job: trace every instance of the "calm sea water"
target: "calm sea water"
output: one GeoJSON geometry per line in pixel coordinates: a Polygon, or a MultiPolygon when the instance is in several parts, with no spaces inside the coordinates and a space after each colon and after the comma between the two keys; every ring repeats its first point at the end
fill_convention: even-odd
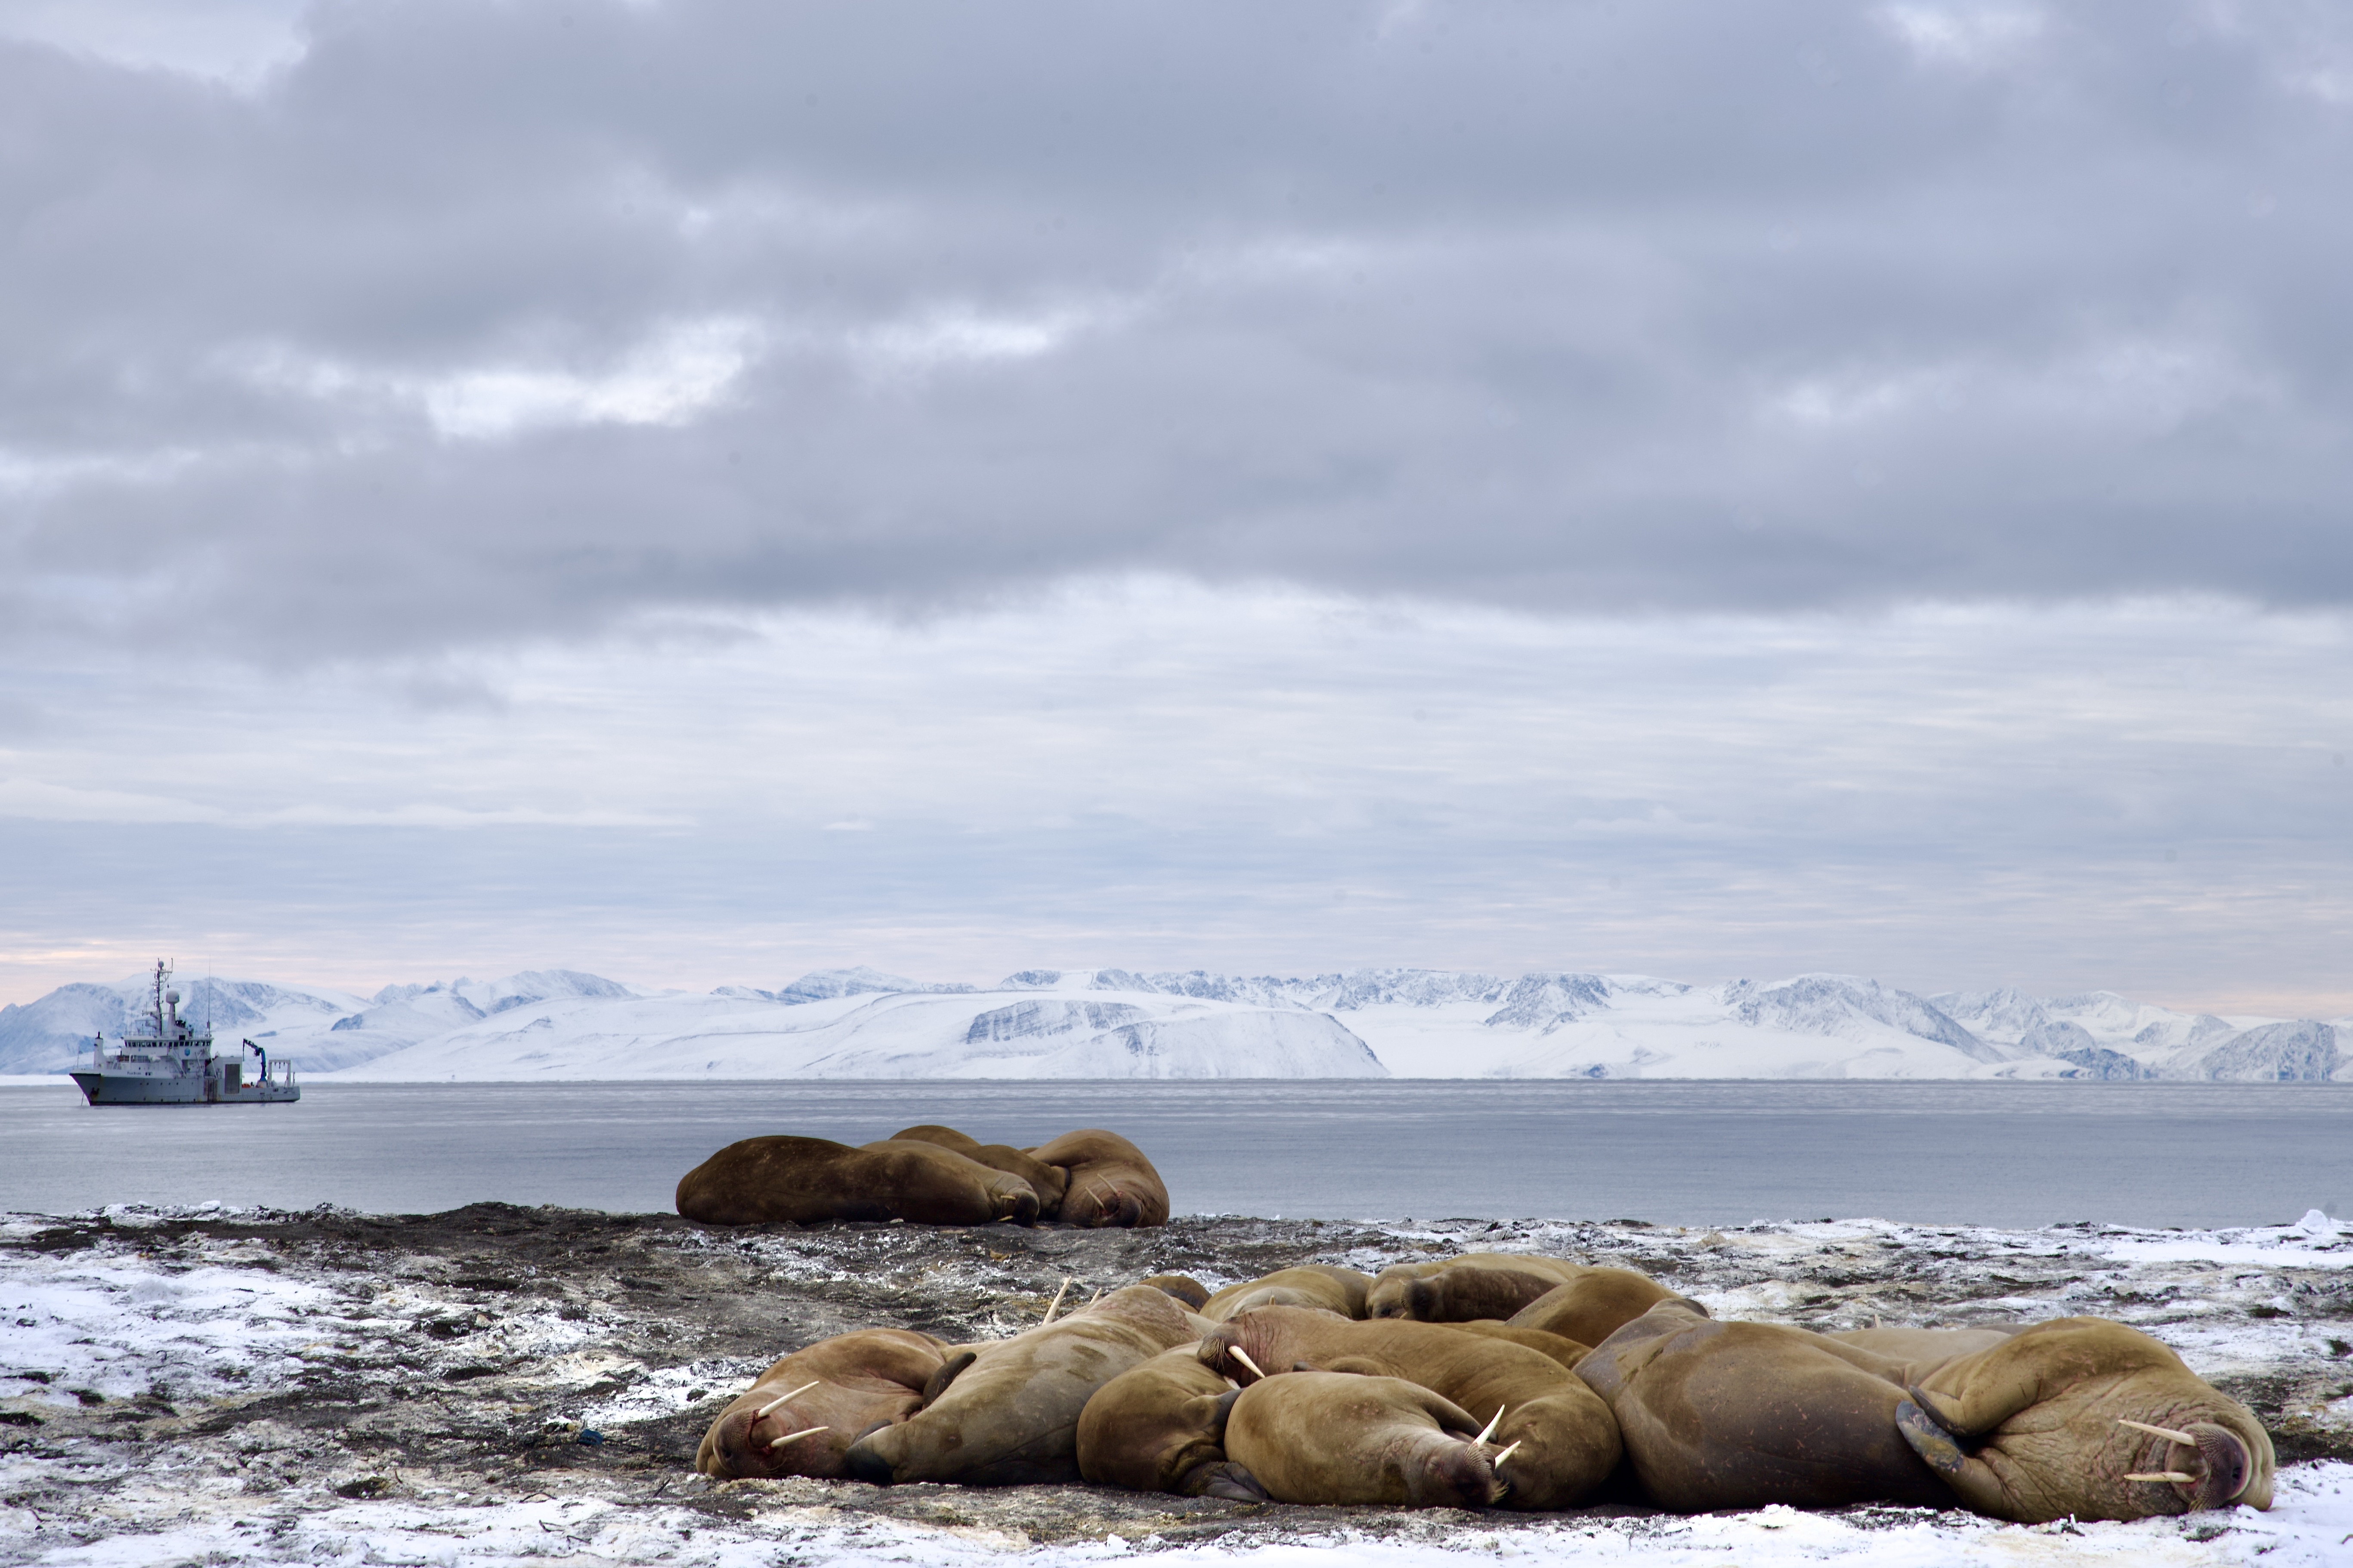
{"type": "Polygon", "coordinates": [[[311,1084],[294,1106],[89,1109],[71,1087],[0,1087],[0,1209],[64,1213],[115,1202],[337,1205],[375,1212],[431,1212],[481,1199],[628,1211],[668,1211],[678,1177],[715,1149],[742,1137],[787,1131],[862,1142],[920,1121],[946,1121],[987,1141],[1029,1144],[1076,1126],[1111,1126],[1142,1145],[1168,1182],[1176,1211],[1327,1218],[1489,1217],[1636,1218],[1672,1225],[1857,1216],[2021,1226],[2075,1220],[2198,1226],[2274,1223],[2353,1202],[2353,1086],[2289,1085],[1675,1082],[1280,1082],[702,1083],[409,1086],[311,1084]]]}

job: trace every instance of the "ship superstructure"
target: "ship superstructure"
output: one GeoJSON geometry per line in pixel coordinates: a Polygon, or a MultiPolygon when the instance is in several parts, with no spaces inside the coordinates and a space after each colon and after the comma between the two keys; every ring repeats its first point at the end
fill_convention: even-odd
{"type": "Polygon", "coordinates": [[[160,960],[155,967],[146,1033],[126,1033],[111,1047],[100,1032],[91,1042],[89,1066],[70,1073],[90,1105],[253,1104],[292,1101],[301,1097],[291,1063],[270,1063],[266,1049],[244,1039],[237,1052],[216,1056],[209,1023],[200,1029],[179,1014],[180,994],[169,988],[171,965],[160,960]]]}

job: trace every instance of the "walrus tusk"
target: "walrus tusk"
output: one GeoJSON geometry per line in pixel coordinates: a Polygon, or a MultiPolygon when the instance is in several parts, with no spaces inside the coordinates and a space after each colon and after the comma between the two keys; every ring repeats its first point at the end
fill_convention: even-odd
{"type": "Polygon", "coordinates": [[[1504,1405],[1500,1405],[1495,1415],[1473,1441],[1476,1445],[1484,1445],[1495,1431],[1508,1406],[1504,1405]]]}
{"type": "Polygon", "coordinates": [[[820,1426],[781,1436],[770,1442],[767,1447],[773,1450],[799,1438],[826,1431],[828,1427],[820,1426]]]}
{"type": "Polygon", "coordinates": [[[1071,1277],[1066,1277],[1046,1311],[1041,1326],[1051,1323],[1072,1281],[1071,1277]]]}
{"type": "Polygon", "coordinates": [[[2152,1425],[2125,1418],[2116,1418],[2117,1425],[2163,1437],[2178,1444],[2195,1447],[2198,1442],[2193,1436],[2184,1431],[2152,1425]]]}
{"type": "Polygon", "coordinates": [[[1513,1455],[1521,1445],[1523,1439],[1516,1441],[1505,1448],[1490,1462],[1491,1470],[1498,1468],[1513,1455]]]}
{"type": "Polygon", "coordinates": [[[2129,1481],[2186,1483],[2193,1481],[2196,1478],[2189,1473],[2169,1470],[2161,1472],[2145,1473],[2127,1473],[2122,1478],[2129,1481]]]}
{"type": "Polygon", "coordinates": [[[754,1425],[778,1406],[811,1388],[817,1387],[822,1380],[813,1380],[772,1401],[756,1411],[753,1419],[754,1425]]]}
{"type": "Polygon", "coordinates": [[[1230,1352],[1236,1360],[1258,1378],[1263,1380],[1268,1376],[1240,1345],[1229,1346],[1230,1352]]]}

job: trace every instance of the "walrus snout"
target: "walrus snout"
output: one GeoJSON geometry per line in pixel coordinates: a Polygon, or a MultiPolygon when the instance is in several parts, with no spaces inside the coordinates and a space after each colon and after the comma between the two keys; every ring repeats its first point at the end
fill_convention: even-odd
{"type": "Polygon", "coordinates": [[[1026,1226],[1034,1226],[1039,1217],[1041,1205],[1037,1193],[1025,1183],[1014,1182],[996,1190],[997,1220],[1026,1226]]]}
{"type": "Polygon", "coordinates": [[[2126,1479],[2170,1486],[2190,1511],[2229,1507],[2245,1497],[2256,1478],[2257,1467],[2245,1441],[2226,1427],[2209,1422],[2194,1422],[2183,1429],[2161,1428],[2132,1420],[2118,1423],[2161,1439],[2156,1449],[2164,1469],[2131,1473],[2126,1479]]]}

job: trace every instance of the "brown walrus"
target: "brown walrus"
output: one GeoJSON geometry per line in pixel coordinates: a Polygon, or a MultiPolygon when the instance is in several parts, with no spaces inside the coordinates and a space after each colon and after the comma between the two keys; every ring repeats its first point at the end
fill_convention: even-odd
{"type": "Polygon", "coordinates": [[[1498,1456],[1489,1467],[1507,1488],[1499,1497],[1510,1508],[1546,1510],[1571,1507],[1599,1486],[1618,1464],[1621,1451],[1616,1423],[1605,1405],[1572,1373],[1543,1351],[1453,1326],[1390,1320],[1352,1321],[1315,1309],[1273,1306],[1251,1310],[1211,1329],[1195,1352],[1206,1365],[1250,1387],[1263,1373],[1275,1378],[1309,1370],[1404,1378],[1487,1420],[1498,1456]]]}
{"type": "Polygon", "coordinates": [[[1180,1301],[1190,1310],[1199,1312],[1211,1298],[1211,1292],[1198,1281],[1187,1276],[1178,1275],[1155,1275],[1138,1282],[1158,1289],[1180,1301]]]}
{"type": "Polygon", "coordinates": [[[1021,1178],[1031,1187],[1039,1198],[1040,1221],[1056,1218],[1069,1177],[1066,1169],[1039,1161],[1021,1149],[1003,1144],[984,1144],[955,1129],[936,1124],[922,1124],[892,1133],[890,1142],[927,1142],[951,1150],[976,1163],[1021,1178]]]}
{"type": "Polygon", "coordinates": [[[1258,1502],[1269,1497],[1242,1467],[1229,1460],[1222,1447],[1229,1413],[1240,1392],[1227,1378],[1201,1363],[1192,1345],[1180,1345],[1124,1372],[1099,1389],[1084,1405],[1076,1431],[1076,1458],[1082,1478],[1094,1485],[1258,1502]]]}
{"type": "Polygon", "coordinates": [[[1524,1328],[1488,1320],[1442,1325],[1457,1331],[1509,1342],[1533,1349],[1549,1357],[1567,1370],[1572,1370],[1590,1351],[1590,1346],[1547,1331],[1524,1328]]]}
{"type": "Polygon", "coordinates": [[[1947,1508],[1955,1495],[1895,1429],[1905,1363],[1805,1331],[1767,1324],[1717,1321],[1677,1300],[1660,1304],[1598,1345],[1576,1370],[1614,1412],[1634,1474],[1652,1501],[1680,1511],[1752,1508],[1778,1503],[1806,1509],[1874,1501],[1947,1508]]]}
{"type": "MultiPolygon", "coordinates": [[[[1424,1284],[1423,1299],[1460,1321],[1482,1318],[1507,1319],[1546,1290],[1575,1279],[1586,1267],[1562,1259],[1522,1254],[1471,1253],[1450,1258],[1392,1266],[1377,1276],[1367,1293],[1366,1318],[1418,1317],[1411,1305],[1416,1284],[1424,1284]],[[1460,1270],[1476,1270],[1478,1276],[1506,1275],[1508,1279],[1478,1279],[1484,1287],[1474,1300],[1467,1287],[1460,1302],[1445,1305],[1447,1291],[1441,1287],[1433,1294],[1426,1282],[1460,1270]]],[[[1421,1321],[1442,1321],[1436,1317],[1421,1317],[1421,1321]]]]}
{"type": "Polygon", "coordinates": [[[1154,1166],[1133,1143],[1114,1133],[1100,1129],[1084,1129],[1068,1133],[1025,1152],[1041,1163],[1066,1169],[1069,1181],[1057,1214],[1058,1222],[1083,1227],[1165,1226],[1170,1211],[1166,1187],[1154,1166]]]}
{"type": "Polygon", "coordinates": [[[1996,1326],[1962,1329],[1940,1329],[1894,1326],[1833,1331],[1825,1337],[1902,1362],[1923,1367],[1998,1345],[2020,1331],[2017,1326],[1996,1326]]]}
{"type": "Polygon", "coordinates": [[[1304,1372],[1267,1378],[1242,1390],[1227,1419],[1225,1452],[1276,1500],[1288,1503],[1478,1509],[1488,1506],[1504,1489],[1491,1459],[1495,1450],[1476,1441],[1481,1424],[1459,1405],[1419,1384],[1389,1376],[1304,1372]]]}
{"type": "MultiPolygon", "coordinates": [[[[1598,1345],[1621,1327],[1638,1318],[1662,1300],[1682,1300],[1676,1292],[1638,1272],[1621,1268],[1587,1268],[1577,1277],[1544,1293],[1505,1319],[1512,1326],[1546,1331],[1588,1345],[1598,1345]]],[[[1451,1286],[1455,1275],[1440,1277],[1451,1286]]],[[[1690,1304],[1704,1315],[1704,1308],[1690,1304]]]]}
{"type": "Polygon", "coordinates": [[[1265,1276],[1227,1286],[1211,1295],[1200,1313],[1214,1321],[1224,1321],[1244,1310],[1261,1305],[1285,1305],[1320,1308],[1351,1319],[1364,1319],[1366,1297],[1373,1279],[1358,1271],[1332,1266],[1306,1265],[1277,1270],[1265,1276]]]}
{"type": "Polygon", "coordinates": [[[1906,1373],[1909,1394],[1894,1413],[1901,1434],[1968,1507],[1980,1513],[2026,1523],[2061,1518],[2125,1520],[2238,1505],[2269,1508],[2276,1457],[2267,1433],[2251,1412],[2193,1374],[2172,1350],[2148,1335],[2111,1321],[2079,1316],[2035,1324],[1993,1345],[1906,1373]]]}
{"type": "Polygon", "coordinates": [[[1208,1325],[1159,1289],[1130,1285],[1058,1321],[1000,1342],[969,1347],[971,1361],[949,1360],[924,1408],[903,1421],[870,1433],[849,1447],[846,1462],[855,1478],[879,1484],[932,1481],[973,1485],[1054,1484],[1079,1480],[1075,1429],[1089,1398],[1119,1374],[1166,1350],[1195,1341],[1208,1325]]]}
{"type": "Polygon", "coordinates": [[[901,1422],[920,1408],[927,1384],[936,1376],[948,1352],[942,1342],[916,1332],[889,1329],[860,1331],[829,1338],[786,1355],[767,1369],[749,1391],[722,1411],[703,1435],[695,1468],[717,1479],[730,1479],[792,1475],[839,1479],[850,1474],[843,1455],[851,1442],[879,1423],[901,1422]]]}
{"type": "Polygon", "coordinates": [[[1039,1215],[1039,1195],[1024,1181],[928,1142],[887,1141],[855,1149],[826,1140],[794,1136],[766,1136],[742,1140],[717,1152],[681,1178],[676,1193],[676,1210],[689,1219],[717,1225],[902,1219],[923,1225],[973,1226],[1005,1220],[1029,1225],[1039,1215]]]}

